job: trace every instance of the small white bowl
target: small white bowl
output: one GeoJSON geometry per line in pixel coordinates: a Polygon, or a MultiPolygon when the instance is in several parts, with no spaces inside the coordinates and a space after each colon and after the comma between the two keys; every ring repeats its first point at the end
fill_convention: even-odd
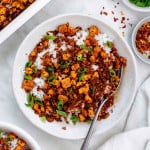
{"type": "Polygon", "coordinates": [[[127,58],[127,64],[120,89],[113,111],[109,118],[97,122],[97,127],[94,134],[101,134],[106,131],[110,129],[122,118],[124,114],[126,114],[132,104],[135,92],[136,82],[136,65],[134,56],[128,45],[124,39],[110,26],[106,24],[102,21],[96,18],[87,15],[75,14],[68,14],[64,15],[57,16],[46,21],[41,24],[34,29],[25,39],[22,43],[17,53],[14,64],[13,73],[13,90],[18,104],[21,110],[28,119],[36,126],[42,130],[54,136],[66,139],[80,139],[85,137],[87,133],[89,126],[87,123],[79,123],[75,125],[66,124],[54,121],[55,122],[47,122],[43,123],[40,119],[38,115],[37,115],[30,109],[25,106],[27,96],[25,92],[21,87],[22,82],[23,78],[23,72],[24,66],[28,59],[28,55],[35,46],[40,40],[47,31],[56,29],[59,25],[68,22],[75,27],[80,26],[84,29],[92,25],[98,26],[102,32],[107,34],[114,39],[115,46],[118,50],[119,54],[127,58]],[[61,129],[65,126],[68,128],[65,130],[61,129]]]}
{"type": "Polygon", "coordinates": [[[1,122],[0,123],[0,129],[3,131],[8,132],[12,132],[17,135],[17,136],[25,141],[32,150],[41,150],[41,149],[35,140],[26,132],[22,129],[16,126],[9,123],[1,122]]]}
{"type": "Polygon", "coordinates": [[[132,34],[132,45],[134,53],[139,57],[137,58],[139,58],[144,62],[148,64],[150,64],[150,59],[146,58],[144,55],[139,52],[136,46],[135,41],[138,29],[145,23],[148,22],[150,22],[150,17],[145,17],[147,18],[142,19],[135,27],[132,34]]]}
{"type": "Polygon", "coordinates": [[[150,7],[139,7],[134,4],[130,2],[128,1],[130,0],[122,0],[123,3],[129,8],[135,11],[140,12],[146,13],[150,12],[150,7]]]}

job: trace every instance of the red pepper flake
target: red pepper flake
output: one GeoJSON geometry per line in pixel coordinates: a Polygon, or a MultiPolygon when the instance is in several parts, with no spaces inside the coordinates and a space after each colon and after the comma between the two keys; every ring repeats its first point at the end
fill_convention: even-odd
{"type": "Polygon", "coordinates": [[[119,28],[123,28],[122,29],[126,28],[126,25],[123,26],[119,28]]]}
{"type": "Polygon", "coordinates": [[[68,129],[66,127],[62,127],[63,131],[64,130],[68,129]]]}
{"type": "Polygon", "coordinates": [[[116,4],[114,7],[115,8],[117,8],[116,4]]]}
{"type": "Polygon", "coordinates": [[[103,12],[103,14],[107,16],[109,14],[107,12],[103,12]]]}
{"type": "Polygon", "coordinates": [[[116,22],[120,19],[114,17],[114,22],[116,22]]]}
{"type": "Polygon", "coordinates": [[[111,11],[112,14],[114,14],[114,11],[111,11]]]}
{"type": "Polygon", "coordinates": [[[125,23],[124,22],[126,18],[124,17],[123,18],[122,16],[121,23],[125,23]]]}
{"type": "Polygon", "coordinates": [[[132,26],[134,25],[130,23],[129,24],[131,28],[132,26]]]}
{"type": "Polygon", "coordinates": [[[101,10],[100,14],[102,15],[103,13],[101,10]]]}
{"type": "Polygon", "coordinates": [[[117,6],[118,5],[121,3],[117,2],[117,6]]]}

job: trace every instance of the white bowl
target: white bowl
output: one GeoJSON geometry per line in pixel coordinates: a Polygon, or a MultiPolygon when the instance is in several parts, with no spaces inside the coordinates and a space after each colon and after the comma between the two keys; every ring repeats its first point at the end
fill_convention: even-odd
{"type": "Polygon", "coordinates": [[[148,64],[150,64],[150,59],[146,58],[144,55],[139,52],[136,46],[136,45],[135,41],[138,29],[145,23],[148,22],[150,22],[150,17],[145,17],[147,18],[142,19],[135,27],[132,34],[132,45],[134,53],[139,57],[137,58],[139,58],[144,62],[148,64]]]}
{"type": "Polygon", "coordinates": [[[19,15],[11,22],[3,29],[0,32],[0,44],[4,41],[12,34],[27,21],[42,8],[52,0],[37,0],[32,4],[25,10],[19,15]]]}
{"type": "Polygon", "coordinates": [[[103,22],[93,17],[84,15],[76,14],[70,14],[68,15],[63,15],[52,18],[44,22],[34,29],[25,39],[21,45],[16,56],[14,65],[13,74],[13,88],[16,99],[19,106],[21,110],[28,119],[36,126],[42,130],[48,133],[57,137],[68,139],[80,139],[85,137],[87,133],[89,126],[87,123],[79,123],[76,125],[67,125],[67,130],[63,130],[62,128],[65,124],[56,122],[48,123],[50,122],[42,123],[38,116],[34,114],[33,110],[28,108],[23,104],[27,101],[26,98],[26,94],[21,87],[22,82],[23,78],[23,74],[22,70],[25,64],[28,60],[27,53],[28,55],[31,51],[40,40],[47,31],[56,29],[58,25],[68,22],[73,26],[79,26],[83,27],[83,29],[88,27],[92,25],[96,25],[100,28],[101,32],[104,32],[112,37],[116,46],[118,50],[121,55],[126,57],[128,61],[127,65],[120,90],[118,95],[118,99],[113,112],[109,118],[96,123],[97,125],[94,135],[102,133],[107,130],[113,127],[123,116],[129,109],[132,103],[135,92],[136,80],[136,69],[135,60],[132,51],[128,45],[122,37],[114,30],[103,22]]]}
{"type": "Polygon", "coordinates": [[[19,138],[23,139],[32,150],[41,150],[41,149],[35,140],[26,132],[22,129],[14,125],[8,123],[0,122],[0,129],[3,131],[8,132],[12,132],[18,136],[19,138]]]}
{"type": "Polygon", "coordinates": [[[150,12],[150,7],[139,7],[134,4],[133,5],[130,1],[129,3],[129,0],[122,0],[123,3],[129,8],[135,11],[140,12],[147,13],[145,12],[150,12]]]}

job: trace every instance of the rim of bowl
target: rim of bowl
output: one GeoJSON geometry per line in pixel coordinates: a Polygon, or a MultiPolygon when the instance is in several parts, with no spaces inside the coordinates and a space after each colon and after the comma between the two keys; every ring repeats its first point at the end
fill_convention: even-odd
{"type": "Polygon", "coordinates": [[[134,52],[139,59],[145,63],[150,64],[150,59],[146,58],[144,55],[139,52],[137,48],[135,43],[135,39],[137,34],[138,29],[145,23],[149,21],[150,21],[150,17],[147,17],[143,19],[139,21],[139,22],[135,27],[132,33],[132,48],[134,52]]]}
{"type": "MultiPolygon", "coordinates": [[[[84,14],[74,13],[68,13],[66,14],[58,15],[49,19],[48,19],[41,23],[32,30],[30,32],[24,39],[21,43],[18,49],[15,59],[13,67],[13,71],[14,69],[16,64],[16,59],[19,54],[20,48],[23,43],[24,43],[27,38],[31,36],[33,32],[39,28],[39,27],[44,25],[46,23],[50,21],[51,21],[62,18],[63,17],[71,16],[74,17],[74,16],[87,17],[91,19],[93,19],[101,22],[105,25],[110,27],[109,28],[115,32],[122,40],[125,44],[127,48],[127,49],[131,49],[127,42],[123,37],[110,26],[101,20],[94,16],[84,14]]],[[[94,132],[93,135],[94,136],[102,134],[110,129],[112,129],[126,114],[129,110],[133,102],[136,91],[137,77],[137,70],[136,61],[133,53],[131,52],[133,51],[129,51],[133,60],[134,68],[135,72],[134,77],[135,81],[134,82],[134,87],[132,93],[133,93],[130,99],[132,99],[131,100],[128,107],[120,114],[120,118],[119,116],[116,121],[111,124],[111,128],[110,126],[104,129],[103,131],[99,132],[94,132]]],[[[18,105],[21,111],[24,115],[34,126],[48,134],[58,138],[70,140],[78,140],[86,138],[84,137],[86,136],[82,136],[79,138],[71,137],[71,138],[59,136],[60,135],[54,135],[48,132],[47,132],[41,127],[35,124],[31,118],[29,117],[27,117],[26,113],[22,110],[17,98],[17,93],[15,92],[14,83],[15,85],[14,78],[14,71],[13,72],[12,81],[13,87],[13,91],[18,105]]]]}
{"type": "Polygon", "coordinates": [[[129,0],[123,0],[123,3],[129,8],[135,11],[140,12],[146,13],[150,12],[150,6],[148,7],[139,7],[129,2],[129,0]]]}
{"type": "Polygon", "coordinates": [[[26,141],[29,146],[30,147],[34,150],[41,150],[40,146],[39,146],[35,140],[34,141],[33,137],[30,136],[32,135],[28,135],[30,134],[21,128],[13,124],[5,122],[0,122],[0,129],[1,129],[7,132],[12,132],[17,135],[17,136],[21,138],[26,141]]]}

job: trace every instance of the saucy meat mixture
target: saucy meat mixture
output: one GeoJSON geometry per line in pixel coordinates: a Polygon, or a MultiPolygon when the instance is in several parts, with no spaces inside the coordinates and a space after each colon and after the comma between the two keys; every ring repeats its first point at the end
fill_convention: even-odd
{"type": "Polygon", "coordinates": [[[9,132],[5,132],[2,130],[0,130],[0,150],[31,150],[24,140],[20,139],[16,134],[9,132]]]}
{"type": "Polygon", "coordinates": [[[102,109],[99,115],[98,120],[104,119],[109,116],[109,109],[114,103],[114,96],[110,96],[111,91],[116,89],[116,86],[120,80],[116,72],[120,69],[123,64],[124,68],[126,65],[126,59],[118,54],[117,50],[111,38],[105,33],[101,33],[100,29],[96,26],[91,26],[85,30],[80,27],[73,27],[68,23],[59,25],[57,29],[53,31],[48,31],[46,34],[31,52],[28,58],[29,59],[25,66],[24,77],[22,84],[22,88],[28,93],[26,106],[32,108],[34,112],[41,117],[42,121],[46,121],[50,122],[54,121],[64,121],[75,124],[78,122],[90,122],[93,118],[95,114],[98,104],[101,100],[104,93],[109,100],[105,104],[102,109]]]}
{"type": "Polygon", "coordinates": [[[24,10],[36,0],[0,0],[0,30],[1,30],[6,26],[15,18],[24,10]]]}
{"type": "Polygon", "coordinates": [[[150,22],[147,22],[145,23],[138,29],[136,37],[136,42],[135,40],[136,46],[138,50],[141,54],[145,55],[146,58],[150,59],[150,22]]]}

